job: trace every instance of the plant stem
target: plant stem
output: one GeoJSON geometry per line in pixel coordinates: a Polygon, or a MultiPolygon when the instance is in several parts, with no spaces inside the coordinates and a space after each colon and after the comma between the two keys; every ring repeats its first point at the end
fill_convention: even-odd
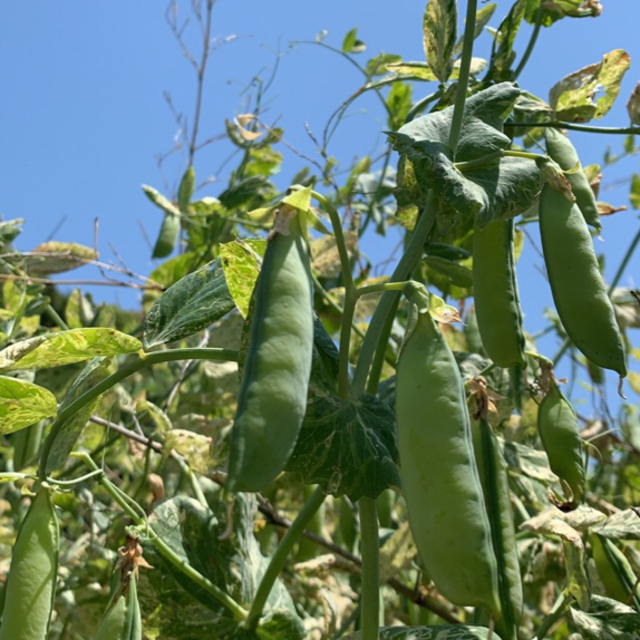
{"type": "Polygon", "coordinates": [[[47,468],[47,463],[54,441],[58,436],[68,418],[74,414],[124,379],[136,372],[148,366],[159,363],[178,360],[203,359],[237,361],[237,352],[233,350],[217,348],[195,349],[171,349],[149,353],[138,357],[125,365],[121,369],[88,390],[58,414],[43,445],[39,462],[39,477],[44,480],[49,472],[47,468]]]}
{"type": "Polygon", "coordinates": [[[301,536],[303,531],[321,506],[326,497],[318,486],[300,511],[280,542],[261,580],[250,609],[246,622],[247,628],[255,630],[274,584],[288,557],[294,545],[301,536]]]}
{"type": "Polygon", "coordinates": [[[361,640],[378,640],[380,607],[379,578],[379,547],[378,524],[376,501],[363,495],[358,501],[360,519],[362,568],[361,581],[361,640]]]}
{"type": "Polygon", "coordinates": [[[618,284],[634,252],[640,240],[640,230],[638,230],[627,250],[619,267],[612,281],[608,291],[609,298],[611,297],[615,288],[618,284]]]}
{"type": "Polygon", "coordinates": [[[513,81],[515,81],[520,75],[527,63],[535,47],[542,24],[543,8],[539,7],[535,25],[534,26],[528,45],[519,64],[514,73],[513,81]]]}
{"type": "MultiPolygon", "coordinates": [[[[247,611],[239,605],[228,595],[175,553],[167,544],[150,529],[152,534],[148,539],[163,557],[210,594],[231,612],[235,620],[242,621],[246,619],[247,611]]],[[[148,528],[148,523],[124,498],[121,491],[103,475],[100,479],[101,484],[113,499],[129,516],[138,526],[148,528]]],[[[88,467],[95,471],[101,471],[97,465],[87,452],[75,452],[73,456],[83,460],[88,467]]]]}
{"type": "Polygon", "coordinates": [[[357,298],[367,294],[391,291],[395,291],[402,292],[406,283],[404,280],[399,282],[390,282],[380,283],[359,288],[355,292],[357,298]]]}
{"type": "Polygon", "coordinates": [[[544,618],[533,639],[534,640],[542,640],[551,627],[562,617],[573,596],[570,595],[565,589],[560,595],[554,604],[550,613],[544,618]]]}
{"type": "Polygon", "coordinates": [[[477,0],[468,0],[464,34],[463,39],[463,47],[454,107],[448,145],[453,152],[454,158],[458,143],[462,126],[466,96],[469,80],[470,70],[475,32],[475,23],[477,8],[477,0]]]}
{"type": "MultiPolygon", "coordinates": [[[[373,315],[363,342],[351,386],[351,398],[359,398],[364,392],[370,367],[376,348],[379,343],[389,315],[393,312],[400,294],[395,291],[388,291],[383,294],[373,315]]],[[[405,281],[414,270],[420,261],[425,243],[434,226],[436,213],[433,195],[430,192],[427,202],[410,239],[406,250],[395,269],[389,282],[398,282],[405,281]]]]}
{"type": "Polygon", "coordinates": [[[519,122],[521,123],[509,122],[505,126],[514,127],[547,127],[560,128],[588,133],[631,135],[636,135],[640,134],[640,127],[608,127],[584,125],[580,124],[561,121],[550,121],[546,122],[519,122]]]}
{"type": "Polygon", "coordinates": [[[69,327],[65,321],[64,321],[51,304],[46,306],[46,312],[59,328],[63,330],[69,330],[69,327]]]}
{"type": "Polygon", "coordinates": [[[560,348],[554,357],[551,360],[556,367],[558,363],[570,346],[571,342],[569,338],[565,338],[560,348]]]}
{"type": "Polygon", "coordinates": [[[366,389],[367,393],[374,395],[377,394],[379,384],[383,365],[387,357],[387,348],[397,309],[401,298],[397,297],[384,323],[371,367],[366,389]]]}

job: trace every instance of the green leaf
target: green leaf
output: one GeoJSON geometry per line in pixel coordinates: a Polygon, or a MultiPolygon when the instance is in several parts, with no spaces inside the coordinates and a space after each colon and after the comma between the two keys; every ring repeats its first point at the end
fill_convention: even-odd
{"type": "Polygon", "coordinates": [[[38,246],[27,254],[23,255],[20,261],[21,266],[31,275],[47,275],[65,272],[78,268],[97,258],[97,254],[95,250],[80,244],[71,242],[67,243],[63,242],[49,241],[38,246]]]}
{"type": "Polygon", "coordinates": [[[245,241],[237,240],[220,245],[220,258],[229,292],[235,304],[243,317],[247,317],[252,293],[260,271],[261,259],[266,249],[267,241],[259,238],[245,241]]]}
{"type": "Polygon", "coordinates": [[[524,15],[526,0],[517,0],[513,5],[506,17],[500,25],[495,35],[495,42],[490,62],[490,69],[487,75],[496,82],[513,79],[512,66],[517,54],[513,49],[516,37],[524,15]]]}
{"type": "MultiPolygon", "coordinates": [[[[47,459],[46,472],[50,473],[64,465],[73,449],[89,418],[95,411],[100,401],[100,395],[64,421],[53,442],[47,459]]],[[[95,358],[85,366],[69,389],[60,405],[59,412],[63,411],[82,395],[110,375],[115,372],[116,368],[112,358],[95,358]]]]}
{"type": "Polygon", "coordinates": [[[349,31],[345,36],[343,40],[342,47],[342,51],[345,53],[349,53],[352,49],[356,42],[357,34],[357,27],[349,31]]]}
{"type": "Polygon", "coordinates": [[[386,100],[390,113],[387,123],[390,130],[397,130],[404,124],[407,115],[412,105],[412,89],[410,85],[399,81],[392,85],[386,100]]]}
{"type": "Polygon", "coordinates": [[[182,214],[188,214],[189,205],[194,192],[195,182],[195,171],[193,166],[189,166],[185,172],[181,180],[178,192],[178,208],[182,214]]]}
{"type": "Polygon", "coordinates": [[[157,259],[169,256],[173,251],[179,236],[181,225],[181,221],[180,217],[172,214],[168,214],[164,217],[152,254],[152,258],[157,259]]]}
{"type": "Polygon", "coordinates": [[[338,387],[339,353],[333,340],[318,317],[314,315],[314,343],[312,359],[312,365],[309,388],[309,394],[311,398],[314,395],[336,394],[338,387]]]}
{"type": "Polygon", "coordinates": [[[22,231],[21,226],[25,220],[23,219],[19,218],[5,221],[0,221],[0,251],[5,252],[11,250],[11,243],[22,231]]]}
{"type": "Polygon", "coordinates": [[[630,119],[632,125],[640,125],[640,81],[634,88],[627,103],[627,109],[630,119]]]}
{"type": "Polygon", "coordinates": [[[14,432],[33,424],[44,418],[56,416],[57,408],[57,402],[55,397],[50,391],[32,383],[15,378],[0,376],[0,435],[14,432]]]}
{"type": "Polygon", "coordinates": [[[612,640],[635,640],[639,637],[637,632],[640,627],[640,614],[627,605],[605,597],[593,595],[591,600],[589,612],[577,610],[573,607],[569,609],[571,620],[584,640],[601,640],[605,638],[612,640]]]}
{"type": "Polygon", "coordinates": [[[369,60],[367,63],[365,70],[367,77],[371,78],[377,76],[386,74],[388,64],[399,62],[402,60],[401,56],[396,54],[386,54],[382,52],[377,56],[369,60]]]}
{"type": "Polygon", "coordinates": [[[609,516],[601,526],[592,528],[594,532],[601,536],[615,540],[627,539],[628,540],[640,540],[640,509],[634,507],[617,512],[609,516]]]}
{"type": "Polygon", "coordinates": [[[423,45],[428,66],[441,84],[445,84],[452,73],[454,60],[454,50],[457,34],[457,9],[456,0],[428,0],[423,18],[423,45]]]}
{"type": "Polygon", "coordinates": [[[637,174],[632,174],[631,187],[629,199],[634,209],[640,208],[640,176],[637,174]]]}
{"type": "Polygon", "coordinates": [[[546,27],[550,26],[555,22],[565,17],[574,17],[597,16],[598,12],[597,7],[581,10],[581,6],[585,4],[584,0],[554,0],[550,2],[546,0],[528,0],[525,18],[530,24],[535,24],[537,20],[537,16],[541,6],[544,13],[542,19],[542,25],[546,27]]]}
{"type": "Polygon", "coordinates": [[[550,105],[555,109],[557,118],[571,122],[589,122],[592,118],[599,119],[609,112],[619,92],[622,79],[630,65],[630,56],[621,49],[616,49],[604,55],[601,62],[592,64],[570,74],[558,82],[550,91],[550,105]],[[604,90],[604,95],[594,98],[604,90]]]}
{"type": "Polygon", "coordinates": [[[573,595],[580,606],[584,610],[588,610],[591,595],[590,582],[589,578],[586,572],[586,568],[584,547],[582,543],[579,539],[574,541],[563,539],[563,548],[566,565],[567,575],[567,590],[573,595]]]}
{"type": "Polygon", "coordinates": [[[143,346],[137,338],[109,328],[84,328],[57,332],[48,334],[16,343],[0,351],[0,368],[5,370],[50,368],[79,362],[96,357],[122,355],[139,351],[143,346]]]}
{"type": "Polygon", "coordinates": [[[336,496],[346,494],[354,501],[364,495],[375,499],[382,491],[390,486],[400,486],[401,482],[396,464],[398,458],[397,445],[395,438],[395,416],[391,408],[374,396],[364,394],[358,401],[350,401],[332,397],[317,397],[310,401],[295,449],[285,470],[302,474],[305,484],[319,484],[326,493],[336,496]]]}
{"type": "MultiPolygon", "coordinates": [[[[490,636],[489,628],[458,624],[443,624],[439,625],[425,626],[380,627],[379,640],[490,640],[501,640],[495,632],[490,636]]],[[[341,637],[341,640],[362,640],[362,632],[358,631],[341,637]]]]}
{"type": "MultiPolygon", "coordinates": [[[[477,38],[481,33],[493,15],[497,7],[497,3],[492,3],[483,7],[476,12],[476,17],[474,37],[477,38]]],[[[463,36],[461,36],[454,48],[454,55],[457,56],[462,53],[463,45],[463,36]]]]}
{"type": "MultiPolygon", "coordinates": [[[[452,152],[448,145],[448,137],[454,107],[448,108],[416,119],[404,126],[397,132],[388,134],[395,143],[395,148],[412,161],[416,174],[430,186],[440,202],[441,211],[449,209],[466,216],[475,216],[479,226],[494,220],[511,218],[529,208],[538,197],[542,187],[542,176],[535,163],[528,159],[512,157],[490,160],[483,164],[479,162],[471,169],[460,170],[452,160],[452,152]]],[[[512,83],[501,83],[479,92],[467,100],[456,158],[457,162],[476,160],[483,157],[495,158],[496,152],[509,147],[512,141],[502,132],[504,120],[509,114],[520,92],[512,83]]]]}
{"type": "Polygon", "coordinates": [[[309,211],[311,204],[312,187],[308,186],[301,189],[293,190],[282,198],[282,202],[301,211],[309,211]]]}
{"type": "Polygon", "coordinates": [[[174,341],[197,333],[222,317],[234,308],[235,304],[229,292],[224,275],[221,260],[217,259],[180,279],[162,294],[147,313],[144,322],[144,344],[146,348],[174,341]]]}

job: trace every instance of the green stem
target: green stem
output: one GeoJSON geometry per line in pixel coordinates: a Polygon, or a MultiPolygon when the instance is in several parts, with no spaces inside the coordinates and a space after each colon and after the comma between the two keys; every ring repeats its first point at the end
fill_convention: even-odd
{"type": "MultiPolygon", "coordinates": [[[[394,310],[400,293],[395,291],[388,291],[383,294],[372,317],[364,340],[361,349],[351,386],[351,397],[359,398],[364,392],[371,363],[389,316],[394,310]]],[[[398,282],[405,281],[415,269],[419,262],[423,253],[424,245],[434,226],[436,215],[434,197],[430,192],[425,208],[419,217],[417,224],[410,239],[406,250],[395,269],[389,282],[398,282]]]]}
{"type": "Polygon", "coordinates": [[[626,252],[622,261],[612,281],[608,291],[609,298],[611,297],[615,288],[618,284],[634,252],[640,240],[640,229],[634,237],[626,252]]]}
{"type": "Polygon", "coordinates": [[[477,0],[468,0],[464,34],[463,39],[463,47],[454,107],[448,145],[452,151],[454,156],[456,151],[462,126],[467,90],[469,82],[470,70],[475,34],[475,24],[477,8],[477,0]]]}
{"type": "Polygon", "coordinates": [[[404,280],[399,282],[388,282],[371,285],[359,288],[355,292],[356,298],[369,294],[390,291],[397,291],[402,292],[406,283],[404,280]]]}
{"type": "Polygon", "coordinates": [[[171,361],[205,359],[233,361],[237,361],[237,352],[233,350],[217,348],[200,349],[196,348],[189,349],[170,349],[137,356],[137,358],[126,364],[122,368],[87,391],[70,404],[58,414],[43,445],[39,463],[39,477],[44,480],[49,472],[47,468],[47,463],[54,441],[58,436],[68,418],[77,412],[111,388],[127,377],[140,370],[154,364],[171,361]]]}
{"type": "Polygon", "coordinates": [[[429,104],[435,100],[440,98],[443,92],[442,87],[435,92],[426,96],[414,104],[408,112],[405,118],[405,124],[411,121],[426,108],[429,104]]]}
{"type": "Polygon", "coordinates": [[[49,316],[59,328],[66,331],[69,330],[69,326],[67,324],[57,312],[51,304],[46,306],[46,311],[49,316]]]}
{"type": "Polygon", "coordinates": [[[572,597],[565,589],[560,595],[554,604],[550,613],[544,618],[533,639],[534,640],[542,640],[551,627],[561,618],[570,602],[572,597]]]}
{"type": "Polygon", "coordinates": [[[339,357],[339,369],[338,373],[339,393],[342,398],[347,399],[349,396],[349,363],[351,332],[357,298],[354,291],[345,290],[345,296],[340,334],[339,357]]]}
{"type": "Polygon", "coordinates": [[[363,495],[358,501],[360,520],[362,569],[361,576],[361,640],[378,640],[380,611],[379,574],[379,547],[378,524],[376,501],[363,495]]]}
{"type": "MultiPolygon", "coordinates": [[[[149,539],[161,555],[199,586],[205,590],[230,611],[236,621],[242,621],[246,619],[248,612],[223,591],[176,554],[162,539],[149,529],[152,534],[149,539]]],[[[137,526],[148,528],[148,523],[124,498],[121,491],[103,475],[100,479],[100,483],[118,505],[126,512],[137,526]]],[[[83,460],[88,467],[95,471],[101,471],[87,452],[77,452],[72,455],[83,460]]]]}
{"type": "Polygon", "coordinates": [[[351,271],[351,264],[347,249],[346,243],[339,214],[336,208],[322,195],[312,190],[311,194],[322,206],[327,212],[330,218],[335,238],[342,270],[342,277],[344,281],[347,296],[351,290],[355,289],[355,285],[353,279],[351,271]]]}
{"type": "Polygon", "coordinates": [[[520,75],[527,63],[535,47],[542,25],[543,10],[541,6],[538,10],[538,14],[536,20],[528,45],[519,64],[514,73],[513,81],[515,81],[520,75]]]}
{"type": "Polygon", "coordinates": [[[306,527],[323,503],[326,497],[318,486],[300,511],[280,542],[262,578],[254,598],[245,624],[247,628],[255,630],[274,584],[289,556],[293,547],[300,537],[306,527]]]}
{"type": "Polygon", "coordinates": [[[566,337],[556,355],[551,359],[556,367],[559,361],[564,355],[569,348],[571,344],[571,342],[569,338],[566,337]]]}
{"type": "Polygon", "coordinates": [[[503,157],[507,156],[523,158],[537,161],[546,157],[545,155],[522,151],[516,150],[499,150],[473,160],[454,163],[454,165],[458,170],[463,172],[469,170],[488,165],[503,157]]]}
{"type": "Polygon", "coordinates": [[[632,134],[636,135],[640,134],[640,127],[600,127],[560,121],[551,121],[547,122],[519,122],[521,123],[509,122],[505,126],[514,127],[547,127],[560,128],[588,133],[613,134],[628,135],[632,134]]]}
{"type": "Polygon", "coordinates": [[[397,309],[401,298],[397,297],[384,323],[371,367],[366,389],[369,394],[376,395],[378,391],[378,387],[384,363],[387,358],[387,348],[397,309]]]}

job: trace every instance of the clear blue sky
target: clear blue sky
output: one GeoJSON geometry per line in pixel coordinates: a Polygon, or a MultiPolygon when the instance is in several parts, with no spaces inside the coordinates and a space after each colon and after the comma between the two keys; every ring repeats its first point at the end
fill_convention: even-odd
{"type": "MultiPolygon", "coordinates": [[[[26,251],[48,238],[63,219],[54,239],[93,245],[94,217],[100,220],[99,247],[103,261],[114,259],[108,244],[113,244],[130,268],[146,275],[155,267],[139,226],[154,240],[161,221],[160,211],[150,204],[139,187],[143,182],[164,190],[163,177],[157,168],[156,155],[171,148],[177,127],[162,95],[169,91],[178,110],[192,118],[195,84],[193,72],[164,21],[168,3],[149,0],[96,2],[67,0],[63,2],[7,3],[0,26],[0,120],[4,137],[0,153],[0,214],[5,219],[25,217],[24,232],[16,244],[26,251]]],[[[360,57],[362,62],[381,51],[400,54],[407,60],[423,60],[421,24],[425,1],[333,0],[311,3],[257,0],[217,0],[212,33],[221,39],[236,37],[213,52],[206,81],[201,131],[205,137],[223,132],[223,121],[247,110],[245,89],[256,72],[273,67],[278,47],[284,54],[270,93],[268,117],[284,127],[286,139],[304,153],[316,157],[316,148],[304,132],[305,121],[319,135],[329,114],[362,83],[360,75],[341,58],[316,46],[300,44],[288,51],[293,40],[313,40],[320,30],[328,30],[327,43],[340,47],[344,34],[356,25],[368,48],[360,57]]],[[[618,104],[601,123],[612,126],[628,125],[625,102],[640,77],[640,1],[604,1],[604,12],[599,19],[566,20],[541,33],[537,49],[519,84],[546,99],[550,87],[567,73],[598,60],[613,48],[623,48],[631,55],[632,65],[624,80],[618,104]]],[[[383,116],[374,99],[368,98],[354,104],[329,150],[347,168],[354,156],[381,150],[385,142],[383,116]]],[[[535,332],[544,326],[539,310],[552,301],[539,270],[542,260],[528,244],[519,271],[528,331],[535,332]]],[[[604,220],[607,275],[611,275],[638,224],[636,212],[630,211],[604,220]]],[[[623,137],[572,135],[585,164],[600,161],[607,144],[619,151],[623,137]]],[[[226,143],[217,143],[197,156],[195,166],[199,180],[215,173],[230,150],[226,143]]],[[[638,170],[635,156],[606,171],[605,186],[638,170]]],[[[277,183],[284,188],[303,162],[284,149],[285,162],[277,183]]],[[[96,292],[98,299],[118,300],[130,307],[137,306],[136,293],[107,289],[96,292]]],[[[628,186],[603,191],[600,197],[616,205],[627,204],[628,186]]],[[[184,167],[178,155],[164,166],[169,185],[174,185],[184,167]]],[[[223,189],[228,175],[223,171],[199,195],[218,195],[223,189]]],[[[373,239],[365,248],[376,262],[389,249],[373,239]]],[[[640,255],[631,264],[622,284],[631,285],[640,265],[640,255]]],[[[476,55],[487,55],[491,37],[486,33],[477,42],[476,55]]],[[[491,26],[497,27],[511,3],[500,2],[491,26]]],[[[198,51],[195,23],[184,32],[188,44],[198,51]]],[[[415,84],[414,98],[433,91],[432,85],[415,84]]],[[[189,1],[178,2],[179,15],[189,16],[189,1]]],[[[83,270],[67,277],[96,277],[83,270]]],[[[520,51],[528,39],[520,37],[520,51]]]]}

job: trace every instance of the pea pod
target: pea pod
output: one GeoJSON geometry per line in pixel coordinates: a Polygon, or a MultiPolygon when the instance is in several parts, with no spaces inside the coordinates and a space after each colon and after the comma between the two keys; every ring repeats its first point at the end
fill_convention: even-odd
{"type": "Polygon", "coordinates": [[[591,225],[599,232],[601,227],[596,198],[582,167],[577,153],[569,138],[554,128],[545,127],[545,135],[547,154],[560,166],[563,171],[571,172],[566,174],[576,199],[577,204],[587,224],[591,225]],[[571,171],[578,167],[577,171],[571,171]]]}
{"type": "Polygon", "coordinates": [[[12,554],[6,589],[6,597],[0,627],[0,640],[43,640],[47,638],[56,585],[59,542],[59,529],[49,488],[42,487],[35,496],[20,527],[12,554]]]}
{"type": "Polygon", "coordinates": [[[312,303],[312,289],[308,254],[299,214],[293,208],[283,208],[278,216],[277,229],[272,230],[255,290],[255,309],[250,331],[248,351],[239,394],[237,413],[231,435],[228,487],[233,491],[260,491],[282,471],[294,447],[305,415],[311,366],[314,334],[312,303]]]}
{"type": "Polygon", "coordinates": [[[177,214],[166,213],[162,223],[161,228],[152,253],[152,258],[163,258],[169,256],[174,250],[180,231],[180,218],[177,214]]]}
{"type": "Polygon", "coordinates": [[[126,584],[122,585],[108,607],[97,631],[96,640],[142,640],[142,628],[141,615],[138,600],[135,574],[131,573],[126,584]]]}
{"type": "Polygon", "coordinates": [[[622,552],[610,539],[593,533],[590,537],[593,557],[598,573],[607,595],[625,604],[631,604],[636,610],[640,612],[640,586],[628,560],[622,552]]]}
{"type": "Polygon", "coordinates": [[[578,506],[584,497],[585,473],[582,440],[579,433],[579,426],[577,416],[572,406],[560,390],[554,379],[549,380],[549,389],[539,406],[537,424],[539,434],[548,457],[551,469],[560,479],[566,496],[571,506],[578,506]]]}
{"type": "Polygon", "coordinates": [[[462,380],[453,355],[428,312],[418,314],[416,326],[408,336],[398,363],[397,374],[396,403],[401,473],[410,526],[421,558],[428,574],[442,594],[452,602],[461,606],[485,605],[495,618],[501,613],[496,561],[492,546],[490,528],[473,451],[470,423],[462,380]]]}
{"type": "Polygon", "coordinates": [[[484,348],[488,355],[498,366],[506,368],[514,365],[525,366],[525,342],[516,276],[513,242],[514,225],[513,220],[491,222],[484,229],[475,229],[473,237],[473,282],[476,317],[484,348]]]}
{"type": "Polygon", "coordinates": [[[561,321],[570,339],[587,358],[599,366],[616,371],[623,378],[627,373],[625,352],[622,339],[613,308],[600,272],[591,237],[580,210],[560,192],[546,184],[543,189],[540,200],[539,217],[543,253],[554,301],[561,321]]]}
{"type": "Polygon", "coordinates": [[[496,623],[496,628],[502,640],[516,640],[523,609],[523,590],[516,543],[514,522],[505,463],[496,436],[486,419],[481,419],[474,424],[472,429],[475,458],[478,468],[491,529],[493,547],[497,561],[500,598],[503,615],[496,623]]]}

